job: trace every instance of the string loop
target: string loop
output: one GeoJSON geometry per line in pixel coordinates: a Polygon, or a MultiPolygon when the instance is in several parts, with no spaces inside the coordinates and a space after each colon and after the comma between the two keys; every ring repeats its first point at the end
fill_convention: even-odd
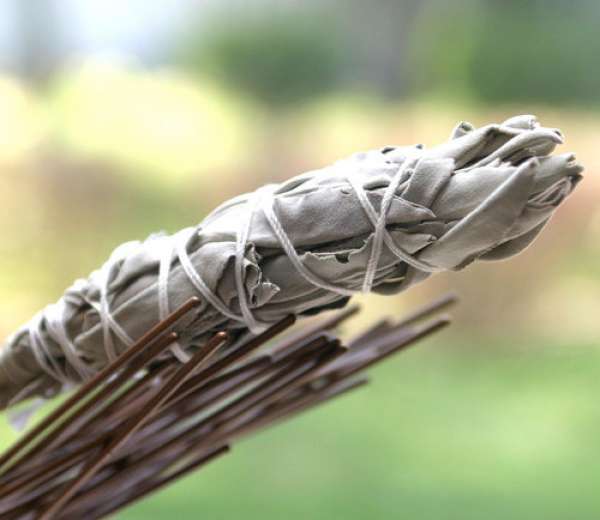
{"type": "MultiPolygon", "coordinates": [[[[209,288],[193,264],[188,252],[188,245],[198,232],[198,228],[188,228],[170,236],[161,237],[165,244],[159,263],[157,287],[159,319],[164,320],[169,313],[169,280],[174,260],[178,262],[189,281],[207,303],[229,319],[242,323],[253,333],[260,333],[268,324],[259,321],[252,311],[244,281],[244,263],[253,219],[258,211],[262,211],[283,250],[298,273],[308,282],[316,287],[345,296],[350,296],[358,292],[368,292],[372,289],[384,246],[388,248],[399,260],[419,270],[433,272],[440,269],[419,260],[395,244],[386,227],[387,214],[402,179],[414,172],[420,160],[420,150],[415,148],[415,154],[402,162],[391,179],[384,193],[379,215],[369,200],[363,187],[352,174],[346,174],[345,179],[351,187],[362,210],[373,227],[371,247],[363,281],[360,287],[350,288],[332,283],[312,272],[303,262],[277,215],[276,205],[278,185],[269,185],[258,190],[244,201],[248,215],[236,232],[234,272],[240,314],[233,311],[209,288]]],[[[81,358],[65,330],[64,321],[66,302],[61,299],[58,303],[48,307],[30,322],[28,329],[32,350],[42,370],[61,383],[72,382],[65,369],[52,355],[51,348],[56,345],[60,346],[66,360],[84,381],[95,373],[81,358]]],[[[108,360],[113,361],[118,355],[115,349],[114,335],[129,348],[134,341],[117,322],[111,311],[109,301],[109,290],[110,276],[115,262],[128,253],[122,249],[119,253],[115,252],[100,272],[100,302],[90,304],[99,315],[105,353],[108,360]]],[[[171,347],[172,354],[182,363],[191,357],[180,343],[175,342],[171,347]]]]}

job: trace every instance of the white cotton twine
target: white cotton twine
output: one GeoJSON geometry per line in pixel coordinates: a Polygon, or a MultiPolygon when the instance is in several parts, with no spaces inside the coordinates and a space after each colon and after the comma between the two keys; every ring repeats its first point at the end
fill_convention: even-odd
{"type": "MultiPolygon", "coordinates": [[[[372,244],[363,282],[359,289],[351,289],[333,284],[311,272],[304,264],[276,214],[275,207],[276,191],[280,185],[267,185],[253,193],[246,202],[248,216],[237,231],[235,257],[235,279],[241,314],[237,314],[227,307],[207,285],[193,265],[186,248],[197,232],[197,228],[187,228],[175,234],[165,238],[166,246],[160,261],[157,286],[158,296],[159,318],[163,321],[170,313],[168,291],[170,274],[174,257],[178,260],[188,280],[205,300],[226,317],[244,324],[255,334],[263,330],[269,325],[256,319],[250,307],[243,280],[244,259],[253,218],[257,211],[263,212],[283,250],[299,274],[308,282],[316,287],[342,295],[348,296],[360,292],[371,292],[384,245],[400,260],[421,271],[434,272],[443,270],[416,259],[394,243],[393,239],[386,229],[386,218],[394,195],[402,179],[414,171],[420,159],[420,148],[414,147],[414,155],[404,160],[395,173],[384,193],[379,215],[370,202],[364,189],[353,175],[346,175],[346,179],[352,188],[362,209],[373,227],[372,244]]],[[[48,306],[29,323],[28,331],[34,356],[43,370],[52,377],[63,384],[71,382],[65,371],[51,353],[50,347],[58,345],[67,360],[83,380],[89,379],[94,372],[81,358],[74,344],[67,334],[64,322],[66,303],[62,298],[55,304],[48,306]],[[46,335],[41,332],[44,323],[46,335]]],[[[108,299],[110,274],[117,256],[116,251],[101,271],[100,303],[93,306],[99,315],[103,334],[103,346],[108,360],[113,361],[117,357],[113,334],[129,347],[135,342],[117,322],[112,314],[108,299]]],[[[182,363],[191,357],[179,343],[175,342],[170,348],[174,356],[182,363]]]]}

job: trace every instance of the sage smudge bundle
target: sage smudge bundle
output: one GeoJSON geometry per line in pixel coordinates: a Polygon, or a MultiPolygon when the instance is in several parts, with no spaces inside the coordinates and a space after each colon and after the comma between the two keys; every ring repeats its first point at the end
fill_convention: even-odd
{"type": "Polygon", "coordinates": [[[272,184],[224,203],[199,224],[171,235],[158,234],[119,246],[99,270],[73,284],[58,302],[47,307],[7,341],[0,354],[0,407],[6,407],[32,395],[51,397],[66,385],[87,379],[129,347],[144,332],[194,295],[202,300],[195,313],[181,325],[180,337],[169,353],[183,360],[218,331],[225,330],[232,336],[257,333],[288,314],[305,315],[343,306],[354,292],[398,293],[438,271],[461,269],[476,260],[498,260],[517,254],[531,243],[559,205],[578,183],[582,169],[571,154],[551,155],[563,139],[559,130],[541,127],[533,116],[519,116],[477,129],[466,123],[458,124],[449,141],[429,149],[421,146],[391,147],[360,153],[322,169],[305,173],[280,184],[272,184]]]}

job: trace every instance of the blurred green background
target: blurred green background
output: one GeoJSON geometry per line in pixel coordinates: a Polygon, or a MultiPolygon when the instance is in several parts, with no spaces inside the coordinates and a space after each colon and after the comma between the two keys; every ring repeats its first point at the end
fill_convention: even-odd
{"type": "MultiPolygon", "coordinates": [[[[559,126],[567,136],[566,150],[573,150],[588,171],[585,180],[531,249],[509,262],[475,265],[463,272],[440,275],[395,298],[366,297],[362,324],[385,314],[397,315],[451,288],[462,296],[452,327],[374,371],[372,386],[237,445],[229,456],[119,515],[122,519],[212,518],[362,519],[367,518],[478,519],[597,519],[600,513],[598,439],[600,435],[600,205],[600,66],[600,5],[597,1],[415,0],[274,2],[175,0],[169,2],[9,1],[0,5],[0,334],[6,336],[45,304],[56,299],[72,281],[96,268],[119,242],[194,224],[223,199],[322,165],[353,152],[392,143],[438,143],[462,118],[481,125],[519,113],[536,113],[546,126],[559,126]]],[[[17,437],[2,418],[0,439],[2,449],[17,437]]]]}

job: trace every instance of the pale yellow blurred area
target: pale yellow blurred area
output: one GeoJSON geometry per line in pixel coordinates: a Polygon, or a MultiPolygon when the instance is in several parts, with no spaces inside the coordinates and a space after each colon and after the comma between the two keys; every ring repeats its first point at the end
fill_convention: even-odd
{"type": "Polygon", "coordinates": [[[66,71],[56,83],[50,102],[50,109],[58,142],[77,154],[107,159],[150,178],[147,182],[160,184],[165,188],[180,184],[192,176],[207,175],[213,170],[231,169],[245,157],[244,150],[249,150],[257,132],[255,112],[247,104],[208,82],[195,83],[176,71],[164,70],[149,72],[132,65],[113,60],[105,61],[90,59],[66,71]]]}
{"type": "Polygon", "coordinates": [[[5,164],[22,160],[36,147],[47,133],[47,119],[42,102],[17,79],[0,75],[0,161],[5,164]]]}

